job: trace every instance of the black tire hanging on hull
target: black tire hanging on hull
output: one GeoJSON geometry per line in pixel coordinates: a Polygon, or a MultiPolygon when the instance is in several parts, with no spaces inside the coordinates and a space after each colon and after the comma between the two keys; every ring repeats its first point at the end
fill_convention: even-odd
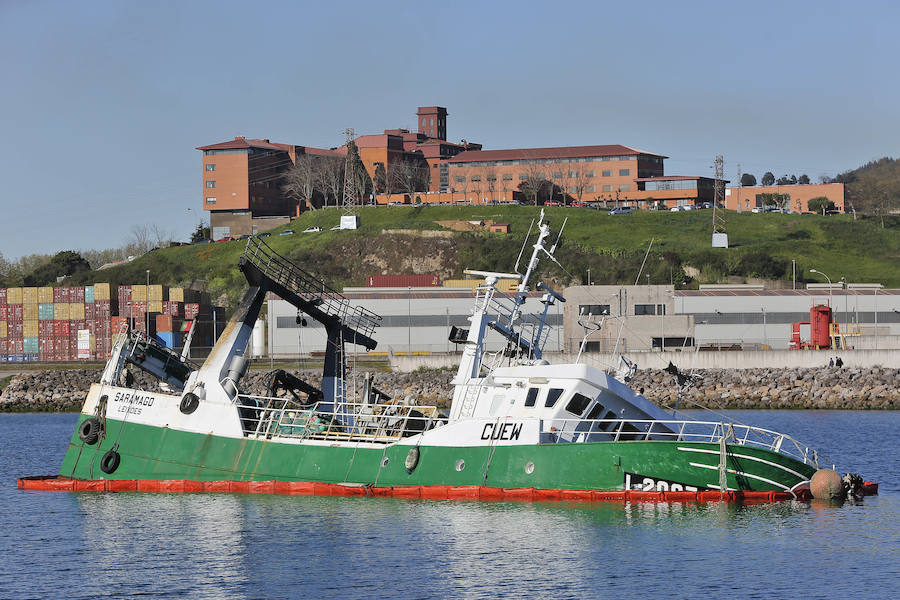
{"type": "Polygon", "coordinates": [[[90,417],[82,422],[78,430],[78,435],[82,442],[88,445],[93,445],[98,441],[102,428],[99,419],[96,417],[90,417]]]}
{"type": "Polygon", "coordinates": [[[100,469],[107,474],[112,474],[118,467],[121,461],[121,456],[116,450],[111,449],[105,453],[101,459],[100,464],[100,469]]]}

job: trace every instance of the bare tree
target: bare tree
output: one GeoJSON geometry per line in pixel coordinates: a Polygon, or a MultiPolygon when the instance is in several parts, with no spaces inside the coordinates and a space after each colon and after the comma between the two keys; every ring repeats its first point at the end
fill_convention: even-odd
{"type": "Polygon", "coordinates": [[[536,160],[530,160],[525,166],[525,173],[526,177],[521,184],[522,190],[530,198],[533,205],[537,206],[539,196],[541,189],[545,186],[547,179],[546,174],[543,169],[541,164],[536,160]]]}
{"type": "Polygon", "coordinates": [[[154,224],[149,225],[149,232],[156,247],[166,247],[173,241],[174,237],[172,230],[162,228],[158,224],[154,223],[154,224]]]}
{"type": "Polygon", "coordinates": [[[495,192],[497,188],[497,170],[495,166],[489,164],[482,167],[482,173],[484,180],[484,188],[490,195],[490,200],[493,204],[495,200],[495,192]]]}
{"type": "Polygon", "coordinates": [[[573,190],[579,203],[583,202],[583,196],[588,186],[588,182],[592,179],[588,175],[588,171],[584,165],[579,165],[575,172],[575,176],[573,182],[573,190]]]}
{"type": "Polygon", "coordinates": [[[153,235],[149,226],[143,225],[133,225],[130,230],[130,237],[128,240],[127,246],[131,252],[138,254],[142,254],[148,251],[154,247],[153,242],[153,235]]]}
{"type": "Polygon", "coordinates": [[[298,157],[296,162],[285,174],[282,189],[289,198],[296,199],[301,206],[305,205],[310,209],[315,209],[314,199],[316,192],[319,188],[321,178],[320,174],[321,166],[321,161],[316,157],[305,154],[298,157]]]}
{"type": "Polygon", "coordinates": [[[320,185],[326,197],[324,205],[328,205],[327,197],[330,195],[336,207],[342,200],[344,176],[344,160],[338,157],[330,158],[324,158],[320,172],[320,185]]]}
{"type": "Polygon", "coordinates": [[[423,167],[420,161],[412,159],[407,159],[395,164],[395,169],[399,186],[404,192],[410,196],[411,200],[415,197],[416,192],[427,190],[429,175],[427,165],[423,167]]]}

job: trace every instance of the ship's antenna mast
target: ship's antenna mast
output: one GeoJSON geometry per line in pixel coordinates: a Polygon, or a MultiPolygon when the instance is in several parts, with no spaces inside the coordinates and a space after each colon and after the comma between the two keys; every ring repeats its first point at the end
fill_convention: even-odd
{"type": "Polygon", "coordinates": [[[534,219],[532,219],[530,224],[529,229],[523,241],[522,247],[515,263],[514,272],[518,273],[519,269],[519,264],[525,248],[532,229],[534,224],[534,219]]]}

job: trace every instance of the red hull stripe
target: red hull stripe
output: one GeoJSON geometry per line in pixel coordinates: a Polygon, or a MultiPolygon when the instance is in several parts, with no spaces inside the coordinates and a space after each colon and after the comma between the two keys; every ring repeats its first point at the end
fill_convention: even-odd
{"type": "MultiPolygon", "coordinates": [[[[714,502],[721,501],[750,504],[789,500],[794,497],[789,493],[777,491],[750,491],[721,493],[717,491],[603,491],[525,488],[502,488],[483,486],[410,486],[382,487],[310,482],[260,481],[206,481],[184,480],[91,480],[73,479],[56,476],[39,476],[18,478],[18,488],[25,490],[50,491],[140,492],[185,493],[220,492],[293,495],[358,496],[434,499],[468,499],[514,501],[595,501],[618,502],[714,502]]],[[[863,491],[865,495],[878,494],[878,483],[866,482],[863,491]]]]}

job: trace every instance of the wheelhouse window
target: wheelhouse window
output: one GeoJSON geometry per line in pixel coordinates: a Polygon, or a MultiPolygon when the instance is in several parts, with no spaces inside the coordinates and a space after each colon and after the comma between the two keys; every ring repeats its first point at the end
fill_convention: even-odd
{"type": "Polygon", "coordinates": [[[586,409],[591,402],[591,399],[579,393],[575,393],[568,403],[565,408],[566,411],[575,415],[580,416],[584,413],[586,409]]]}
{"type": "Polygon", "coordinates": [[[545,408],[552,408],[556,403],[562,394],[564,390],[559,388],[551,388],[548,392],[547,397],[545,401],[545,408]]]}
{"type": "Polygon", "coordinates": [[[526,396],[525,403],[525,407],[534,407],[535,405],[539,390],[538,388],[529,388],[526,396]]]}

